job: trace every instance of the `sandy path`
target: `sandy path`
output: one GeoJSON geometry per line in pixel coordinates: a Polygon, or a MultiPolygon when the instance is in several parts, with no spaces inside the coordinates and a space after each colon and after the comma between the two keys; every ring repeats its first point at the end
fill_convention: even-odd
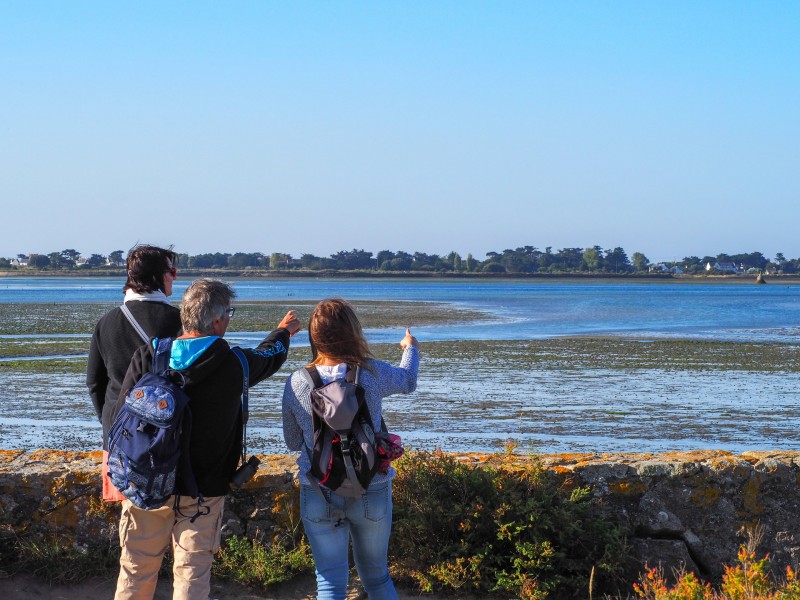
{"type": "MultiPolygon", "coordinates": [[[[113,598],[115,582],[107,579],[93,578],[74,585],[51,586],[29,575],[22,574],[7,578],[0,578],[0,598],[7,600],[107,600],[113,598]]],[[[210,598],[217,600],[309,600],[315,598],[315,585],[313,577],[299,577],[294,580],[266,592],[256,592],[232,582],[223,582],[212,580],[212,589],[210,598]]],[[[153,600],[171,600],[172,593],[170,582],[162,576],[153,600]]],[[[437,600],[436,596],[419,594],[408,590],[398,590],[399,600],[408,600],[424,597],[428,600],[437,600]]],[[[354,589],[348,596],[348,600],[354,600],[367,597],[354,589]]],[[[448,600],[455,600],[453,596],[448,600]]]]}

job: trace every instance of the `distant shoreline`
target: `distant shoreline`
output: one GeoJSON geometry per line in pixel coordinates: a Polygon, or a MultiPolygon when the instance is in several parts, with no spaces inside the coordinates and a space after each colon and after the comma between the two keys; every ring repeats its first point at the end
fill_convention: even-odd
{"type": "MultiPolygon", "coordinates": [[[[307,279],[364,278],[387,279],[424,279],[521,280],[574,280],[645,281],[679,283],[756,283],[756,276],[751,274],[721,275],[678,275],[667,273],[633,273],[629,274],[609,273],[489,273],[416,272],[371,271],[361,270],[346,271],[340,270],[283,270],[279,271],[255,269],[240,270],[230,269],[180,269],[180,276],[191,278],[203,277],[256,279],[260,278],[307,279]]],[[[36,278],[55,277],[76,278],[99,277],[125,277],[125,269],[98,269],[62,271],[34,270],[27,269],[22,271],[6,270],[0,271],[0,277],[25,277],[36,278]]],[[[800,273],[789,275],[772,275],[764,276],[765,283],[800,283],[800,273]]]]}

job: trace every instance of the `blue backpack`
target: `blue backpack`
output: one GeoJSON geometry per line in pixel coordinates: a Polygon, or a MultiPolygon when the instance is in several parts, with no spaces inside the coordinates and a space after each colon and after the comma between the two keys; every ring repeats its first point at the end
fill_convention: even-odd
{"type": "Polygon", "coordinates": [[[174,492],[179,469],[184,483],[189,489],[191,497],[195,498],[199,495],[189,459],[188,445],[191,427],[191,412],[188,407],[189,397],[174,379],[181,377],[180,371],[171,371],[168,366],[173,338],[154,339],[156,346],[150,371],[143,374],[127,395],[113,422],[108,439],[108,463],[110,482],[133,504],[142,509],[160,508],[174,492]]]}

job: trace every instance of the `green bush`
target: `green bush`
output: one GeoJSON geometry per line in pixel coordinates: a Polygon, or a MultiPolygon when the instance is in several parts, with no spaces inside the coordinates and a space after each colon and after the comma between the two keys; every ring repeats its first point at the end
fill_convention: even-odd
{"type": "Polygon", "coordinates": [[[290,547],[279,541],[274,541],[268,545],[259,540],[234,536],[229,538],[220,550],[213,567],[214,575],[223,579],[233,580],[251,587],[264,589],[272,585],[290,580],[299,574],[314,568],[309,546],[302,539],[295,547],[290,547]]]}
{"type": "MultiPolygon", "coordinates": [[[[495,466],[467,464],[445,453],[409,452],[395,463],[399,474],[394,481],[394,517],[388,562],[397,581],[431,592],[534,599],[551,598],[590,597],[590,587],[597,598],[615,582],[617,590],[630,586],[617,581],[627,555],[623,536],[592,498],[587,488],[565,489],[556,476],[528,458],[514,456],[514,445],[510,442],[503,453],[490,457],[495,466]]],[[[213,565],[214,577],[235,581],[255,589],[264,589],[313,570],[313,560],[300,521],[296,489],[275,495],[273,513],[275,528],[252,537],[231,537],[224,542],[213,565]]],[[[93,575],[116,576],[120,551],[114,538],[96,548],[67,547],[57,539],[33,541],[9,540],[0,546],[3,571],[33,573],[55,584],[74,582],[93,575]]],[[[170,572],[169,553],[161,572],[170,572]]]]}
{"type": "Polygon", "coordinates": [[[621,574],[627,554],[622,533],[592,503],[588,490],[584,488],[562,491],[557,480],[535,463],[499,467],[467,465],[444,453],[408,453],[397,463],[398,475],[394,482],[394,522],[390,548],[390,565],[398,579],[412,580],[425,592],[455,591],[503,595],[520,598],[585,597],[590,595],[590,577],[594,574],[594,585],[599,589],[621,574]]]}
{"type": "Polygon", "coordinates": [[[213,567],[214,575],[223,579],[233,580],[250,587],[264,589],[272,585],[290,580],[301,573],[313,570],[313,561],[310,548],[305,539],[299,512],[299,499],[296,491],[277,493],[274,497],[273,515],[276,525],[270,540],[259,532],[252,538],[233,536],[225,541],[219,551],[213,567]]]}
{"type": "Polygon", "coordinates": [[[77,546],[73,544],[66,544],[56,536],[48,539],[18,539],[0,554],[3,570],[7,570],[4,576],[19,573],[28,573],[51,585],[57,585],[77,583],[93,576],[108,577],[117,573],[119,558],[119,547],[112,541],[106,545],[90,546],[77,546]]]}

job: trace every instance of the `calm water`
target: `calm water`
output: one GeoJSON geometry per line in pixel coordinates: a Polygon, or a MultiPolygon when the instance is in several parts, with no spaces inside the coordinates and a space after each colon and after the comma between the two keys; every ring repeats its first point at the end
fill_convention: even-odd
{"type": "MultiPolygon", "coordinates": [[[[318,300],[335,294],[349,299],[441,302],[485,311],[498,317],[493,323],[414,329],[419,338],[431,341],[496,339],[534,339],[556,336],[590,334],[617,334],[629,336],[695,338],[726,340],[796,341],[800,335],[800,285],[752,284],[623,283],[596,281],[531,282],[527,280],[490,281],[413,280],[234,280],[239,300],[318,300]]],[[[94,278],[2,278],[0,282],[0,302],[51,302],[55,303],[114,302],[121,300],[122,279],[94,278]]],[[[396,332],[371,332],[370,342],[393,341],[396,332]]],[[[178,279],[173,298],[179,299],[189,282],[178,279]]]]}
{"type": "MultiPolygon", "coordinates": [[[[514,362],[479,354],[480,359],[460,360],[458,356],[423,362],[418,392],[386,401],[387,421],[414,447],[453,450],[497,450],[509,436],[519,441],[521,448],[545,452],[578,451],[658,451],[703,448],[744,449],[794,449],[798,448],[800,374],[738,371],[724,373],[634,369],[518,370],[514,362]]],[[[800,341],[800,285],[633,283],[571,281],[315,280],[247,280],[234,281],[239,300],[317,300],[334,294],[356,300],[434,301],[479,310],[494,316],[491,322],[412,328],[422,342],[501,340],[524,349],[524,340],[573,335],[600,334],[631,337],[758,341],[785,344],[788,352],[800,341]]],[[[67,373],[50,378],[44,392],[40,375],[0,372],[0,448],[63,447],[73,449],[96,449],[101,431],[91,411],[82,376],[67,373]]],[[[51,303],[118,302],[121,298],[122,279],[38,279],[4,278],[0,280],[0,303],[51,303]]],[[[252,451],[285,453],[280,426],[280,395],[286,375],[300,364],[291,359],[279,374],[253,390],[249,436],[252,451]]],[[[403,330],[367,330],[370,342],[397,342],[403,330]]],[[[257,334],[240,333],[231,341],[248,345],[260,339],[257,334]]],[[[179,298],[189,281],[179,281],[174,298],[179,298]]],[[[294,346],[308,344],[303,333],[292,340],[294,346]]]]}

